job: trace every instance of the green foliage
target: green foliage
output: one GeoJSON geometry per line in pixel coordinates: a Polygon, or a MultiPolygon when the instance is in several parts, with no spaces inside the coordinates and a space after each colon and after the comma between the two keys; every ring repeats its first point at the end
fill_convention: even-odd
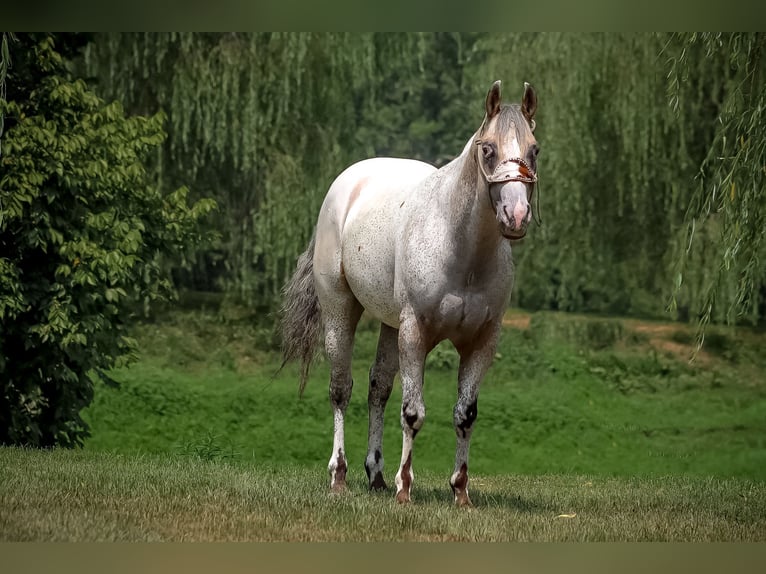
{"type": "Polygon", "coordinates": [[[763,192],[766,180],[766,68],[763,64],[766,47],[766,39],[762,33],[696,34],[678,34],[679,50],[673,55],[670,79],[670,97],[677,109],[687,101],[689,95],[687,85],[695,80],[695,67],[702,65],[718,71],[720,88],[714,94],[718,102],[714,136],[705,141],[706,154],[699,167],[698,185],[693,191],[686,214],[686,225],[676,278],[676,294],[681,292],[694,268],[704,264],[712,270],[700,287],[701,304],[699,341],[701,345],[705,325],[711,321],[725,319],[730,322],[743,316],[754,322],[763,317],[766,291],[766,196],[763,192]],[[690,54],[703,53],[696,61],[690,54]]]}
{"type": "Polygon", "coordinates": [[[530,322],[530,336],[539,341],[561,341],[591,349],[603,349],[612,347],[623,339],[625,332],[621,319],[589,317],[570,315],[564,316],[560,314],[544,313],[535,313],[530,322]]]}
{"type": "Polygon", "coordinates": [[[221,443],[221,437],[209,430],[206,434],[194,440],[187,441],[179,445],[178,452],[180,455],[194,458],[204,461],[232,461],[236,459],[239,454],[230,443],[225,445],[221,443]]]}
{"type": "Polygon", "coordinates": [[[430,352],[426,359],[426,369],[433,369],[447,371],[454,371],[459,366],[460,357],[452,344],[448,341],[442,341],[430,352]]]}
{"type": "Polygon", "coordinates": [[[12,46],[13,66],[8,74],[9,98],[0,102],[0,115],[6,116],[0,183],[0,366],[2,393],[0,404],[0,443],[44,446],[81,444],[88,430],[79,413],[93,399],[89,372],[110,369],[135,358],[136,342],[126,332],[126,321],[138,303],[171,296],[173,288],[163,269],[162,258],[179,256],[186,247],[203,240],[196,221],[214,207],[209,199],[189,205],[185,187],[165,195],[149,180],[143,162],[164,141],[163,116],[126,117],[120,103],[105,104],[80,80],[71,79],[50,35],[25,36],[12,46]]]}
{"type": "Polygon", "coordinates": [[[674,316],[718,321],[740,314],[754,321],[763,315],[763,195],[755,192],[763,187],[764,76],[760,53],[764,34],[698,35],[651,34],[433,33],[411,34],[172,34],[99,34],[87,50],[83,68],[105,95],[123,101],[129,111],[147,113],[162,109],[169,115],[169,137],[154,161],[155,176],[172,187],[191,178],[195,192],[216,198],[222,209],[210,225],[223,231],[218,245],[199,255],[191,271],[179,277],[187,288],[222,291],[266,316],[309,238],[322,199],[334,177],[351,162],[375,155],[411,157],[442,165],[457,155],[482,120],[485,91],[493,80],[502,78],[506,102],[519,101],[524,80],[536,86],[540,100],[537,135],[542,147],[539,192],[544,224],[514,249],[519,270],[513,300],[525,308],[663,317],[675,286],[674,316]]]}
{"type": "MultiPolygon", "coordinates": [[[[669,289],[674,241],[682,223],[695,169],[703,155],[695,143],[711,136],[706,127],[715,115],[703,111],[676,116],[667,105],[663,62],[659,56],[666,40],[663,36],[644,34],[534,34],[486,35],[479,44],[488,56],[485,64],[469,71],[473,84],[490,75],[504,78],[504,92],[511,98],[519,98],[523,80],[534,84],[540,97],[536,134],[541,146],[539,191],[544,224],[515,250],[518,267],[515,298],[522,307],[655,316],[662,314],[669,289]]],[[[700,79],[701,89],[708,89],[709,75],[706,71],[700,79]]]]}
{"type": "Polygon", "coordinates": [[[376,155],[397,155],[444,163],[459,151],[480,120],[481,100],[468,101],[461,71],[475,35],[445,34],[330,34],[305,33],[211,34],[173,33],[165,34],[99,34],[84,55],[83,72],[97,79],[99,91],[124,103],[129,111],[147,113],[162,109],[168,114],[168,138],[156,159],[156,176],[171,187],[189,181],[196,193],[216,198],[220,211],[209,223],[222,234],[214,249],[200,254],[191,272],[180,276],[186,288],[225,291],[228,297],[255,308],[262,316],[271,311],[311,234],[323,198],[334,177],[352,162],[376,155]]]}
{"type": "MultiPolygon", "coordinates": [[[[10,65],[10,61],[9,38],[13,40],[13,34],[3,32],[0,41],[0,101],[4,101],[6,98],[6,80],[8,69],[10,65]]],[[[4,128],[4,115],[0,113],[0,136],[1,138],[4,128]]],[[[2,149],[0,147],[0,154],[2,153],[2,149]]]]}

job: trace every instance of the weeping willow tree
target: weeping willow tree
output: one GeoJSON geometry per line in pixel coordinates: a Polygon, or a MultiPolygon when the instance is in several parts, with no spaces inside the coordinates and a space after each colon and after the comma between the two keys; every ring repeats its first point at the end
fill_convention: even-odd
{"type": "MultiPolygon", "coordinates": [[[[442,125],[437,116],[445,109],[454,111],[459,105],[445,106],[427,97],[423,86],[434,86],[428,75],[447,81],[450,76],[433,67],[435,35],[327,34],[203,34],[171,33],[167,34],[110,34],[97,36],[85,55],[84,68],[108,98],[120,99],[132,113],[150,113],[162,108],[168,116],[168,140],[155,159],[156,176],[166,185],[186,184],[197,194],[216,198],[220,217],[214,224],[221,233],[221,241],[182,280],[201,289],[223,289],[240,301],[266,309],[273,303],[309,238],[321,201],[333,178],[350,163],[368,156],[386,154],[418,156],[431,160],[442,151],[432,144],[442,125]]],[[[459,45],[460,37],[440,37],[440,45],[459,45]]],[[[459,84],[460,68],[452,84],[459,84]]]]}
{"type": "Polygon", "coordinates": [[[338,36],[316,37],[308,35],[174,34],[115,34],[98,37],[86,55],[87,69],[108,96],[122,100],[132,111],[145,112],[159,108],[168,114],[169,139],[156,159],[157,177],[170,185],[185,180],[196,193],[213,195],[220,203],[219,219],[214,224],[221,232],[220,244],[193,268],[197,274],[185,280],[204,289],[214,288],[216,279],[246,303],[260,302],[266,293],[276,293],[294,254],[291,247],[304,241],[310,231],[312,214],[317,211],[318,188],[344,160],[339,142],[348,137],[355,113],[354,96],[372,68],[368,45],[342,45],[355,39],[338,36]],[[361,60],[363,65],[347,65],[350,58],[361,60]]]}
{"type": "MultiPolygon", "coordinates": [[[[546,224],[516,252],[523,281],[518,281],[518,301],[525,306],[657,316],[664,312],[676,281],[675,310],[682,319],[710,312],[704,293],[721,278],[714,261],[721,254],[717,231],[708,230],[689,252],[683,246],[689,206],[694,214],[703,209],[695,176],[709,170],[711,142],[722,139],[716,120],[725,112],[738,72],[733,70],[728,57],[710,57],[709,48],[678,36],[650,34],[528,34],[486,37],[483,48],[491,54],[474,73],[507,78],[510,86],[520,86],[522,81],[533,81],[540,95],[538,138],[541,142],[541,198],[546,224]],[[668,105],[668,71],[673,55],[682,52],[683,77],[673,85],[674,105],[668,105]],[[678,261],[684,261],[684,283],[678,282],[678,261]]],[[[720,289],[718,298],[730,300],[736,293],[720,289]]],[[[752,285],[763,284],[752,265],[752,285]]],[[[752,233],[763,233],[763,225],[747,225],[752,233]]],[[[745,163],[760,165],[750,157],[745,163]]]]}
{"type": "Polygon", "coordinates": [[[712,271],[702,284],[699,340],[701,344],[705,325],[713,320],[733,321],[744,316],[754,323],[766,313],[766,195],[764,189],[766,170],[766,70],[762,62],[766,42],[762,33],[690,34],[675,36],[677,48],[670,56],[669,93],[674,108],[681,111],[687,103],[700,67],[714,70],[720,80],[714,96],[718,105],[714,135],[708,146],[697,176],[698,185],[693,189],[688,209],[676,276],[676,292],[682,291],[686,277],[698,267],[705,266],[712,271]],[[715,246],[711,254],[710,243],[715,246]]]}
{"type": "MultiPolygon", "coordinates": [[[[0,101],[5,101],[6,95],[6,79],[8,70],[10,63],[9,38],[12,39],[13,35],[5,32],[3,32],[0,38],[0,101]]],[[[4,116],[0,113],[0,135],[1,137],[4,129],[4,116]]],[[[0,153],[2,153],[1,148],[0,153]]]]}
{"type": "Polygon", "coordinates": [[[540,189],[544,225],[514,250],[520,270],[513,301],[522,306],[663,317],[672,298],[676,317],[721,320],[729,311],[747,312],[752,320],[763,315],[763,167],[763,74],[760,62],[762,35],[564,34],[98,34],[86,53],[84,68],[107,97],[122,100],[130,112],[146,114],[162,109],[168,116],[169,138],[155,158],[155,176],[166,186],[188,185],[197,195],[214,197],[221,208],[215,225],[221,241],[180,278],[182,284],[202,289],[221,289],[234,298],[264,310],[271,307],[312,231],[319,206],[332,179],[351,162],[378,154],[411,157],[442,165],[458,153],[482,119],[484,94],[493,80],[503,79],[505,101],[519,101],[524,80],[533,84],[539,93],[540,189]]]}

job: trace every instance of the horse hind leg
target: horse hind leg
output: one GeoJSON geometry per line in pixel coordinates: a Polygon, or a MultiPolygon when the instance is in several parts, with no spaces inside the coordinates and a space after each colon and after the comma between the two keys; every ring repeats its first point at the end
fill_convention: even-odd
{"type": "Polygon", "coordinates": [[[350,400],[353,384],[351,365],[354,336],[357,324],[362,313],[362,305],[348,292],[337,299],[334,305],[326,305],[323,310],[325,321],[325,348],[331,364],[331,371],[329,395],[333,413],[334,426],[333,449],[328,466],[331,491],[340,492],[346,490],[346,475],[348,467],[345,451],[345,440],[344,433],[346,409],[350,400]]]}
{"type": "Polygon", "coordinates": [[[383,475],[384,461],[382,453],[382,447],[385,407],[392,391],[394,379],[399,367],[398,340],[398,330],[382,323],[380,331],[375,362],[370,370],[369,379],[368,405],[369,417],[368,440],[368,447],[365,465],[370,490],[383,490],[387,488],[383,475]]]}

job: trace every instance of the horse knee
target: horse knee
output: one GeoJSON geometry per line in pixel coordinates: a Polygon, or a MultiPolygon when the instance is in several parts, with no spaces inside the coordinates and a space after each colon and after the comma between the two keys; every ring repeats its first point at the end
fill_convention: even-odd
{"type": "Polygon", "coordinates": [[[454,407],[453,414],[454,427],[458,436],[465,439],[470,433],[478,414],[477,398],[470,403],[468,405],[459,403],[454,407]]]}
{"type": "Polygon", "coordinates": [[[409,429],[412,434],[413,439],[424,423],[425,417],[425,406],[422,401],[411,401],[403,403],[401,414],[401,421],[403,429],[409,429]]]}
{"type": "Polygon", "coordinates": [[[389,398],[392,392],[395,373],[388,373],[382,370],[378,370],[374,368],[370,370],[369,379],[369,401],[371,405],[385,405],[389,398]]]}

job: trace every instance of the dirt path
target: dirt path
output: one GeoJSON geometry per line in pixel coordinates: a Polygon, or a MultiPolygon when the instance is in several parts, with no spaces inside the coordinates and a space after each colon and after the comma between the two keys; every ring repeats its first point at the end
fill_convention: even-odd
{"type": "MultiPolygon", "coordinates": [[[[670,322],[666,323],[637,319],[627,318],[617,320],[621,321],[627,333],[633,332],[643,336],[646,340],[646,345],[661,353],[671,355],[682,361],[688,361],[694,356],[694,328],[687,324],[670,322]]],[[[532,314],[518,310],[511,310],[504,316],[503,323],[504,327],[522,330],[527,330],[530,326],[532,314]]],[[[713,358],[703,349],[698,353],[694,360],[703,365],[709,363],[713,358]]],[[[597,318],[582,315],[583,320],[597,320],[597,318]]]]}

